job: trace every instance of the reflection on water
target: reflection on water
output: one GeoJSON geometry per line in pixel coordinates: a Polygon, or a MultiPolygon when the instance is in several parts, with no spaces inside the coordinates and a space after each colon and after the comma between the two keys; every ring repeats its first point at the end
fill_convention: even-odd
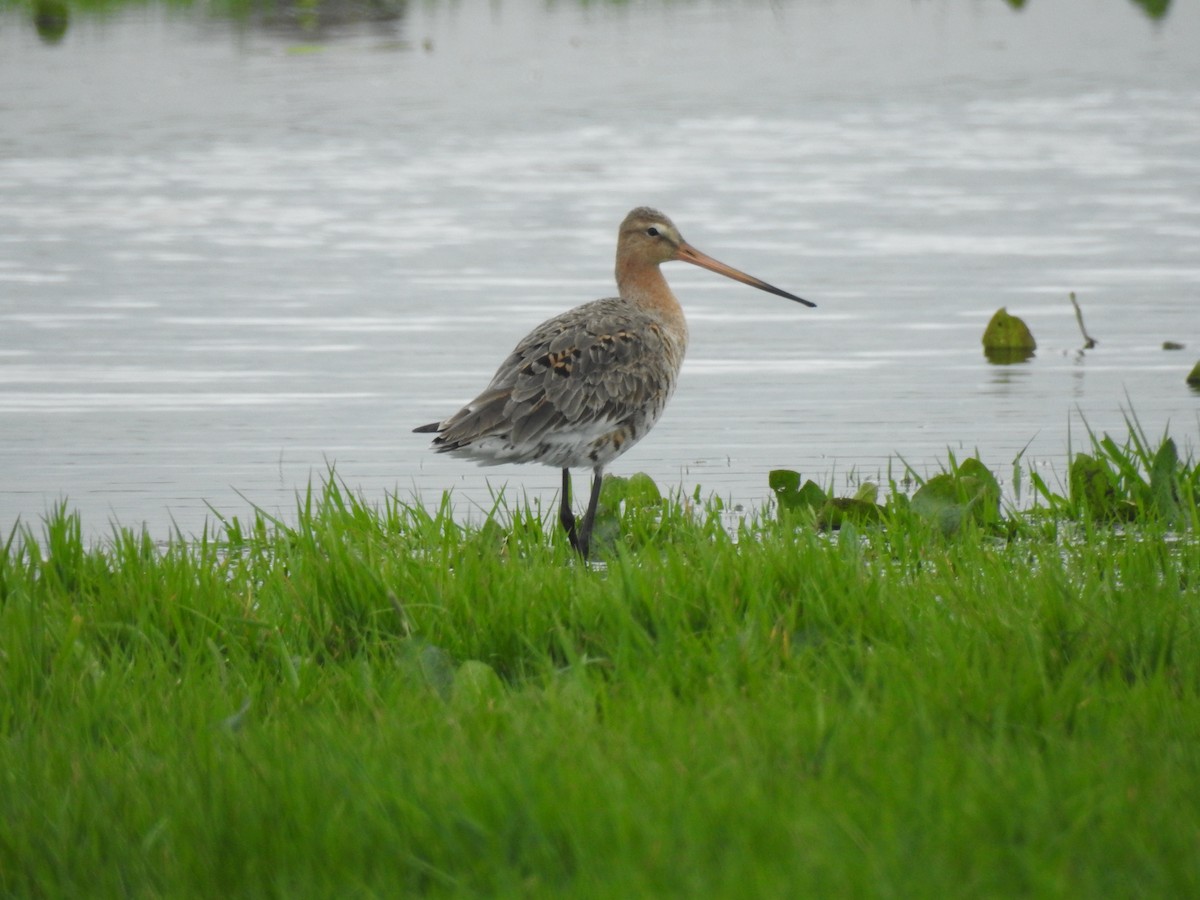
{"type": "Polygon", "coordinates": [[[1032,360],[1036,352],[1035,348],[1000,348],[984,347],[984,355],[988,362],[997,366],[1008,366],[1024,364],[1032,360]]]}
{"type": "MultiPolygon", "coordinates": [[[[336,40],[349,28],[364,26],[382,36],[392,36],[399,33],[398,25],[408,13],[408,0],[270,0],[216,0],[205,5],[205,14],[232,22],[242,28],[253,28],[295,39],[318,41],[336,40]]],[[[35,0],[28,12],[29,22],[46,44],[55,44],[63,39],[71,22],[71,4],[63,0],[35,0]]],[[[90,0],[81,6],[84,14],[110,14],[132,5],[141,5],[128,0],[90,0]]],[[[1151,20],[1164,20],[1171,8],[1171,0],[1130,0],[1151,20]]],[[[1025,0],[1008,0],[1009,5],[1015,12],[1025,8],[1025,0]]],[[[425,49],[432,49],[432,42],[426,39],[425,49]]],[[[578,5],[587,7],[585,0],[578,5]]]]}
{"type": "Polygon", "coordinates": [[[558,478],[549,468],[481,468],[434,454],[408,429],[453,409],[475,394],[513,343],[545,316],[610,292],[616,225],[634,204],[662,207],[698,247],[820,304],[806,311],[683,266],[666,270],[689,315],[692,343],[679,388],[660,425],[613,468],[647,471],[667,485],[700,485],[751,505],[768,497],[766,471],[784,465],[833,484],[900,471],[896,454],[923,471],[976,450],[999,472],[1018,455],[1040,467],[1062,463],[1070,423],[1122,433],[1130,405],[1151,435],[1169,425],[1183,444],[1195,439],[1200,398],[1184,381],[1200,350],[1200,77],[1198,4],[1175,7],[1160,28],[1131,5],[1072,2],[970,8],[950,1],[864,10],[859,3],[528,8],[523,4],[382,6],[385,32],[323,24],[321,48],[296,54],[297,30],[247,18],[225,27],[206,13],[136,9],[103,21],[75,14],[59,45],[46,47],[30,29],[0,28],[0,119],[0,530],[66,494],[95,532],[109,519],[197,531],[209,508],[243,514],[247,500],[287,511],[294,491],[332,464],[352,487],[433,498],[453,487],[464,509],[488,503],[488,485],[509,484],[509,497],[552,498],[558,478]],[[979,333],[999,305],[1027,320],[1040,350],[1019,365],[991,366],[980,352],[979,333]],[[1074,290],[1099,345],[1083,354],[1069,292],[1074,290]]]}
{"type": "Polygon", "coordinates": [[[57,44],[65,37],[70,21],[70,9],[68,4],[62,0],[36,0],[31,13],[33,24],[40,38],[47,44],[57,44]]]}

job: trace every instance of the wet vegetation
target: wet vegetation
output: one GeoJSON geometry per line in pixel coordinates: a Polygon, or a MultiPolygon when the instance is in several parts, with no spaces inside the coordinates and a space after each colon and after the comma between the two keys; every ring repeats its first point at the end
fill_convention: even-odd
{"type": "Polygon", "coordinates": [[[409,5],[407,0],[212,0],[203,4],[188,0],[159,0],[158,4],[145,0],[0,0],[0,11],[17,14],[31,23],[45,44],[57,44],[64,38],[74,18],[109,16],[125,9],[158,5],[168,9],[189,10],[208,18],[229,21],[241,27],[254,28],[296,38],[315,39],[332,36],[341,27],[364,24],[377,26],[386,31],[405,18],[409,5]]]}
{"type": "Polygon", "coordinates": [[[1024,476],[1029,479],[1033,493],[1031,506],[1021,511],[1003,509],[1001,487],[997,476],[975,457],[959,462],[951,452],[944,471],[927,479],[905,465],[906,481],[919,485],[911,495],[893,483],[888,506],[876,505],[877,485],[865,483],[854,497],[835,497],[810,480],[801,483],[800,473],[790,470],[773,470],[769,479],[782,515],[801,514],[819,528],[836,527],[844,517],[860,524],[894,525],[898,517],[913,515],[951,536],[970,524],[998,535],[1013,537],[1070,523],[1159,523],[1168,527],[1196,531],[1197,500],[1200,496],[1200,464],[1182,457],[1174,439],[1167,434],[1153,443],[1134,416],[1126,416],[1127,435],[1121,444],[1109,434],[1098,435],[1087,428],[1089,450],[1072,454],[1065,486],[1050,484],[1039,472],[1024,470],[1020,457],[1014,461],[1012,486],[1018,500],[1024,476]]]}
{"type": "Polygon", "coordinates": [[[1019,511],[1002,498],[998,479],[976,460],[952,460],[909,495],[893,486],[882,503],[866,488],[837,517],[829,492],[776,472],[776,506],[736,518],[716,498],[665,496],[645,477],[611,481],[604,494],[599,565],[581,565],[556,527],[554,511],[503,502],[478,523],[391,499],[374,506],[331,479],[300,499],[293,525],[257,513],[163,545],[127,529],[92,547],[66,505],[39,526],[14,528],[0,550],[0,894],[7,896],[348,896],[445,895],[730,896],[1195,895],[1200,888],[1200,608],[1199,467],[1168,438],[1150,443],[1135,427],[1124,441],[1093,435],[1061,487],[1030,475],[1034,503],[1019,511]]]}
{"type": "MultiPolygon", "coordinates": [[[[339,27],[357,23],[389,24],[403,20],[409,7],[408,0],[214,0],[201,4],[188,0],[158,0],[165,7],[202,11],[204,15],[271,30],[315,37],[326,35],[339,27]]],[[[56,44],[64,38],[75,16],[107,15],[122,9],[154,5],[146,0],[0,0],[0,13],[15,13],[28,21],[46,44],[56,44]]],[[[1129,0],[1146,16],[1155,20],[1165,20],[1171,6],[1170,0],[1129,0]]],[[[1007,0],[1014,12],[1027,7],[1026,0],[1007,0]]],[[[607,0],[610,6],[626,5],[626,0],[607,0]]],[[[580,5],[593,5],[589,0],[581,0],[580,5]]]]}

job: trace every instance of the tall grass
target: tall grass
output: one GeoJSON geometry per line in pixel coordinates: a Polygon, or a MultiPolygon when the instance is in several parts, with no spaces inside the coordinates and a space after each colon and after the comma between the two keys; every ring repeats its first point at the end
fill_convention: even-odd
{"type": "Polygon", "coordinates": [[[602,566],[585,566],[535,509],[503,508],[478,525],[392,499],[373,507],[332,480],[300,499],[293,526],[256,515],[162,547],[127,529],[87,547],[78,516],[61,507],[38,530],[14,529],[0,551],[0,888],[3,896],[1043,896],[1197,896],[1200,886],[1200,547],[1152,518],[1136,529],[1091,528],[1079,541],[1023,529],[1005,536],[969,518],[952,533],[915,514],[826,534],[788,516],[750,518],[731,534],[716,503],[624,503],[602,566]]]}

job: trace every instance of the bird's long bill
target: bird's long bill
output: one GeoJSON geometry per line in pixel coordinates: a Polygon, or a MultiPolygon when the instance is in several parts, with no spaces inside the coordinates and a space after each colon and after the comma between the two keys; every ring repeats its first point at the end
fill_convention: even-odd
{"type": "Polygon", "coordinates": [[[815,303],[803,299],[723,263],[705,254],[685,242],[679,245],[675,258],[705,268],[732,279],[778,296],[798,302],[809,307],[816,307],[815,303]]]}

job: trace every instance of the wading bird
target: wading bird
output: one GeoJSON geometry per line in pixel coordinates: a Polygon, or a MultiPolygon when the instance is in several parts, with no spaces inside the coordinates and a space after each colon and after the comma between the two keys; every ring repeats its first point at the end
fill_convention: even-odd
{"type": "Polygon", "coordinates": [[[562,469],[560,520],[570,543],[586,560],[605,466],[633,446],[658,420],[675,387],[687,345],[688,333],[683,311],[660,270],[660,264],[674,260],[689,262],[759,289],[811,307],[816,305],[707,256],[687,243],[669,218],[654,209],[640,207],[629,212],[619,228],[615,273],[619,296],[588,302],[543,322],[521,341],[500,366],[487,388],[466,406],[444,420],[415,428],[414,432],[437,433],[432,448],[487,464],[537,462],[562,469]],[[579,527],[570,502],[570,468],[591,467],[593,475],[589,504],[579,527]]]}

